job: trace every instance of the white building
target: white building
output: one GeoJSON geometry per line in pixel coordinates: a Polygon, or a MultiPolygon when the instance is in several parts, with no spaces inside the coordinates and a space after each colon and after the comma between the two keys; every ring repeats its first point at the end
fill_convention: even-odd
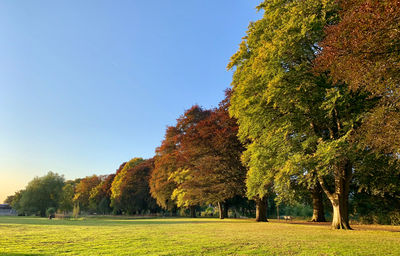
{"type": "Polygon", "coordinates": [[[16,211],[13,209],[12,208],[9,204],[0,204],[0,216],[13,216],[17,215],[16,211]]]}

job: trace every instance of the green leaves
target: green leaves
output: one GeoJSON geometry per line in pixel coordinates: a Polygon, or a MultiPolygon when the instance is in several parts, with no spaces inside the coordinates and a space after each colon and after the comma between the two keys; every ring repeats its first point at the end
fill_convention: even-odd
{"type": "Polygon", "coordinates": [[[316,119],[326,114],[322,113],[312,116],[316,113],[328,111],[319,105],[326,97],[325,87],[321,86],[321,77],[312,73],[312,63],[316,53],[316,46],[323,36],[323,28],[330,17],[333,4],[329,1],[307,0],[309,1],[265,1],[257,8],[264,11],[264,17],[260,20],[251,24],[247,33],[238,51],[232,58],[228,68],[236,68],[232,81],[233,91],[230,112],[239,121],[239,137],[242,142],[248,143],[247,149],[243,156],[243,160],[249,168],[247,179],[247,192],[250,197],[258,196],[262,197],[269,191],[273,183],[285,180],[296,165],[299,169],[302,164],[293,164],[308,152],[313,152],[312,148],[316,149],[316,138],[310,124],[316,119]],[[298,159],[294,159],[295,154],[298,159]]]}

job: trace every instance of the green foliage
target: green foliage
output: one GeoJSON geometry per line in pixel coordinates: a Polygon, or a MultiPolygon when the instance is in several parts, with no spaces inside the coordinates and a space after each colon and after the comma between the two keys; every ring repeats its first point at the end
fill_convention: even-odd
{"type": "Polygon", "coordinates": [[[279,0],[275,1],[265,1],[257,8],[264,11],[263,18],[251,24],[236,54],[232,56],[228,68],[235,69],[232,85],[234,90],[231,99],[230,114],[238,119],[239,127],[239,137],[246,146],[242,159],[249,169],[247,176],[247,195],[251,198],[261,198],[273,191],[278,194],[277,201],[294,199],[296,193],[295,186],[311,189],[318,181],[335,209],[333,225],[336,228],[349,228],[348,219],[348,205],[349,185],[355,172],[362,171],[354,168],[355,161],[364,154],[368,148],[360,146],[359,136],[363,134],[362,125],[376,104],[376,99],[370,97],[370,92],[359,90],[349,90],[349,86],[337,80],[332,80],[327,72],[321,72],[315,69],[315,60],[321,51],[320,44],[325,36],[325,27],[338,21],[339,16],[338,1],[330,0],[316,0],[294,1],[279,0]]]}
{"type": "MultiPolygon", "coordinates": [[[[249,169],[247,177],[247,193],[249,197],[257,197],[261,198],[269,193],[274,183],[281,187],[286,187],[290,177],[296,174],[301,177],[299,173],[303,172],[302,163],[295,163],[292,157],[297,154],[296,160],[304,160],[304,155],[314,151],[320,139],[315,134],[313,127],[329,123],[328,119],[334,105],[340,95],[336,92],[323,75],[319,75],[312,72],[313,62],[319,49],[317,44],[323,37],[323,27],[335,19],[335,1],[308,0],[304,1],[265,1],[257,8],[264,11],[263,18],[251,24],[247,33],[237,53],[232,56],[228,69],[236,68],[233,79],[233,91],[231,102],[230,113],[239,120],[239,138],[248,145],[242,159],[249,169]]],[[[289,190],[281,189],[282,193],[289,190]]]]}
{"type": "Polygon", "coordinates": [[[68,212],[72,211],[73,207],[73,201],[75,190],[73,185],[71,184],[65,184],[62,189],[62,192],[59,203],[59,208],[61,211],[68,212]]]}
{"type": "Polygon", "coordinates": [[[51,217],[53,217],[56,212],[56,209],[53,207],[51,207],[47,209],[46,212],[46,216],[51,217]]]}
{"type": "Polygon", "coordinates": [[[46,216],[46,210],[50,207],[57,209],[59,204],[60,199],[62,195],[62,189],[64,185],[64,177],[50,171],[48,174],[42,177],[36,177],[27,185],[26,189],[16,194],[16,196],[14,199],[13,206],[17,210],[19,214],[29,214],[27,215],[36,214],[42,216],[46,216]]]}
{"type": "Polygon", "coordinates": [[[7,197],[4,201],[4,202],[2,203],[7,204],[11,205],[14,199],[15,199],[15,195],[9,195],[11,196],[7,196],[7,197]]]}
{"type": "Polygon", "coordinates": [[[110,199],[105,197],[104,196],[98,204],[97,207],[99,212],[103,214],[106,214],[111,212],[113,210],[110,207],[110,199]]]}
{"type": "Polygon", "coordinates": [[[109,175],[100,177],[102,181],[95,187],[91,190],[89,199],[91,207],[92,208],[97,209],[95,210],[99,213],[106,214],[112,212],[112,209],[110,205],[111,203],[111,189],[112,183],[116,175],[117,174],[113,174],[109,175]]]}

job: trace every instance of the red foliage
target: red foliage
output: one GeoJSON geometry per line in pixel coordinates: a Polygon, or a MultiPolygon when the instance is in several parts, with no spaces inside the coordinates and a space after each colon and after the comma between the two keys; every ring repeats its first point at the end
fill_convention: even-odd
{"type": "Polygon", "coordinates": [[[76,187],[75,194],[75,198],[74,196],[75,201],[79,202],[82,209],[86,210],[89,206],[89,200],[91,191],[98,185],[100,184],[101,180],[100,176],[94,175],[93,176],[89,176],[82,179],[78,185],[76,187]]]}
{"type": "Polygon", "coordinates": [[[151,194],[157,201],[160,206],[166,209],[172,209],[175,207],[175,203],[171,198],[172,193],[176,187],[175,182],[171,179],[169,179],[172,173],[182,167],[185,162],[181,153],[181,142],[187,131],[190,127],[194,126],[207,115],[209,115],[209,111],[205,111],[200,106],[195,105],[184,113],[181,117],[177,119],[177,125],[167,127],[166,134],[161,146],[156,149],[155,163],[155,167],[151,174],[150,183],[150,188],[151,194]]]}
{"type": "Polygon", "coordinates": [[[364,91],[370,94],[371,98],[377,100],[377,105],[369,114],[362,127],[362,137],[368,145],[388,152],[392,152],[400,149],[400,137],[397,133],[400,129],[400,0],[343,0],[338,2],[341,8],[339,23],[326,27],[326,39],[321,43],[322,53],[316,60],[316,70],[321,71],[329,71],[335,82],[344,82],[349,85],[349,89],[364,91]]]}
{"type": "Polygon", "coordinates": [[[203,119],[187,130],[181,141],[181,152],[182,158],[186,161],[182,164],[191,171],[190,173],[193,178],[186,181],[179,186],[184,189],[186,198],[197,203],[210,203],[223,202],[238,195],[243,195],[245,190],[245,183],[246,171],[241,163],[240,158],[243,148],[237,137],[238,127],[235,119],[229,117],[228,111],[229,97],[220,104],[219,108],[214,109],[203,119]]]}
{"type": "Polygon", "coordinates": [[[128,170],[126,175],[122,181],[120,188],[121,190],[121,205],[123,206],[123,210],[130,214],[139,213],[143,213],[143,211],[149,210],[154,213],[157,210],[157,206],[155,201],[150,195],[149,181],[151,172],[154,168],[154,159],[149,159],[128,170]]]}

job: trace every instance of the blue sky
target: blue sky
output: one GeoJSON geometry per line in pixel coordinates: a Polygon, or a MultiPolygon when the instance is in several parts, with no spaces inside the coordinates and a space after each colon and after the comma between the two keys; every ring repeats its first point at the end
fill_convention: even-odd
{"type": "Polygon", "coordinates": [[[162,142],[166,126],[174,124],[177,117],[194,104],[209,107],[216,106],[223,97],[225,88],[229,87],[232,74],[225,69],[230,57],[235,53],[250,21],[254,21],[261,17],[255,8],[260,0],[157,0],[153,1],[137,0],[87,0],[83,1],[2,0],[0,6],[0,203],[9,195],[22,188],[34,177],[44,175],[49,171],[64,174],[67,179],[114,172],[119,164],[134,157],[153,157],[155,148],[162,142]]]}

